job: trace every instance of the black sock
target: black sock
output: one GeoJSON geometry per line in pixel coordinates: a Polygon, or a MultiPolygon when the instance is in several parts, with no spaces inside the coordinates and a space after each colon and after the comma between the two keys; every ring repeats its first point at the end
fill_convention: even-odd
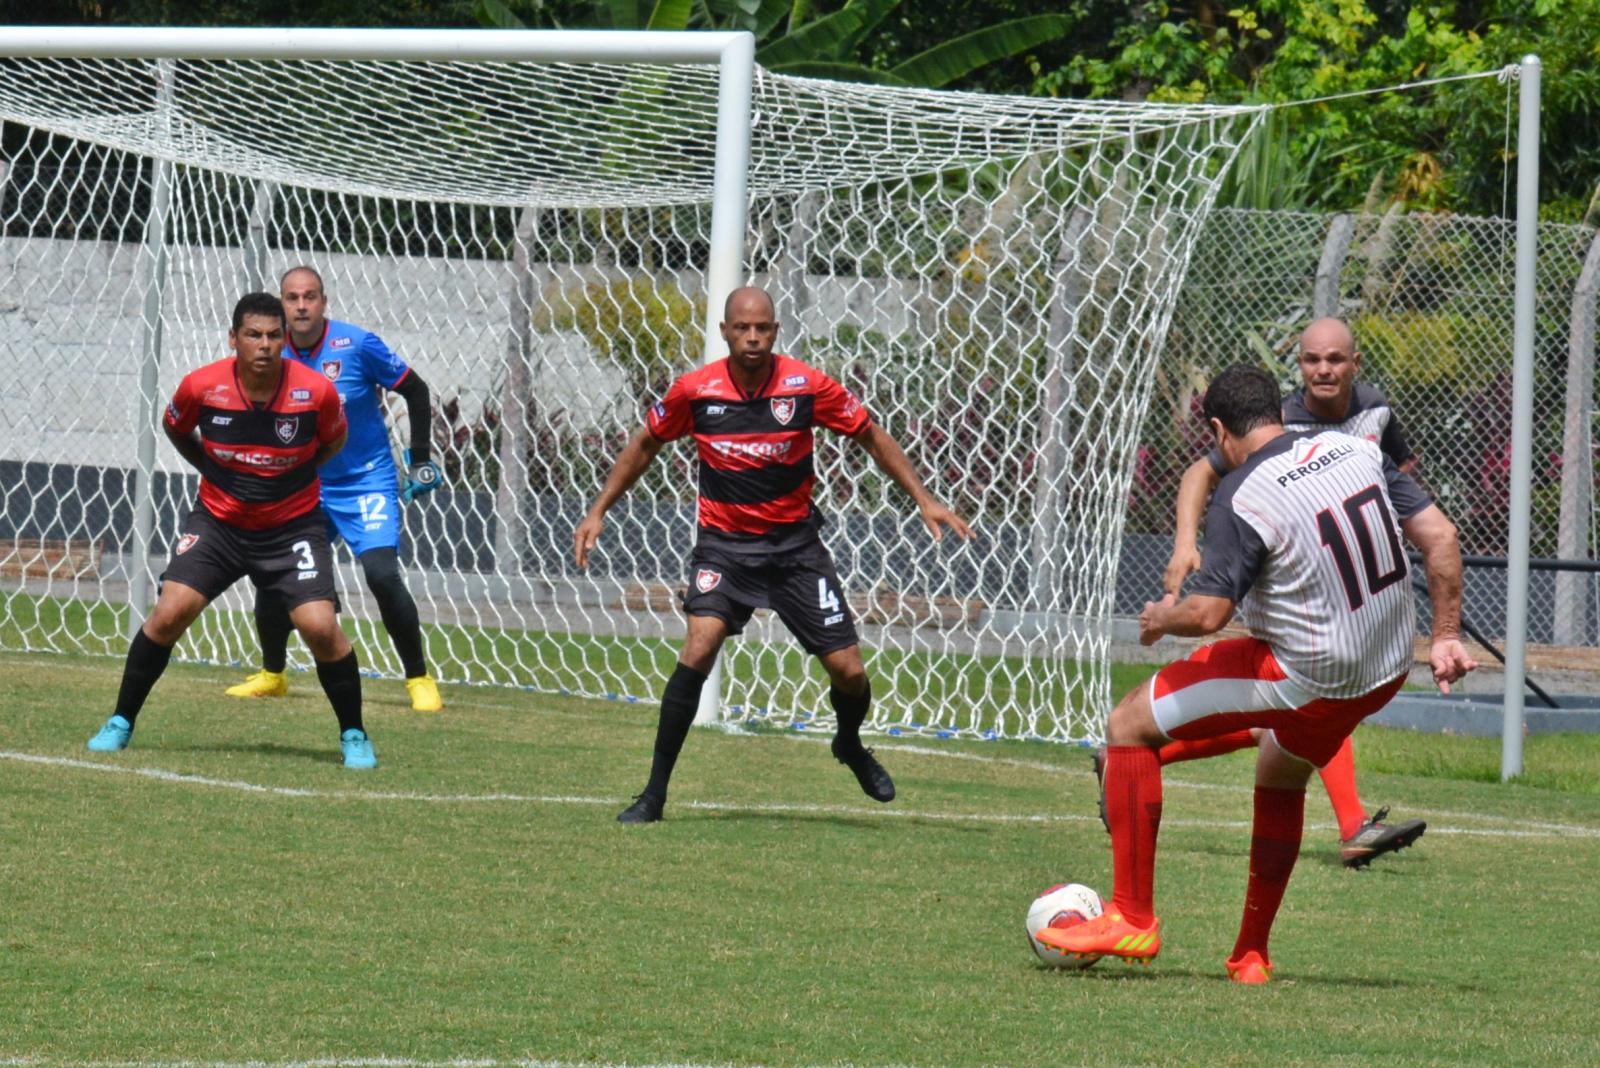
{"type": "Polygon", "coordinates": [[[427,670],[418,610],[414,599],[405,585],[400,569],[396,549],[389,547],[367,550],[360,558],[367,584],[377,602],[381,617],[403,667],[406,679],[427,675],[427,670]]]}
{"type": "Polygon", "coordinates": [[[288,640],[293,628],[288,611],[278,593],[258,590],[254,614],[261,649],[263,670],[280,674],[286,670],[288,640]]]}
{"type": "Polygon", "coordinates": [[[871,701],[871,690],[869,681],[859,695],[851,695],[835,687],[830,687],[829,700],[836,714],[837,728],[834,745],[837,753],[854,753],[862,748],[859,732],[867,717],[871,701]]]}
{"type": "Polygon", "coordinates": [[[662,800],[666,799],[669,779],[698,709],[700,695],[707,676],[679,662],[667,683],[663,693],[650,777],[645,792],[662,800]]]}
{"type": "Polygon", "coordinates": [[[164,672],[170,660],[172,647],[162,645],[149,638],[141,628],[130,643],[114,713],[121,716],[131,724],[135,721],[151,689],[164,672]]]}
{"type": "Polygon", "coordinates": [[[363,729],[361,683],[356,656],[353,650],[342,659],[331,662],[317,662],[316,666],[318,678],[332,706],[338,721],[341,734],[348,729],[363,729]]]}

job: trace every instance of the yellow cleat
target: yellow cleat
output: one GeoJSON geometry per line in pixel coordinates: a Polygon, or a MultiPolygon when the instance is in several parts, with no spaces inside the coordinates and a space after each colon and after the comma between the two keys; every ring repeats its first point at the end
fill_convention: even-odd
{"type": "Polygon", "coordinates": [[[264,670],[251,675],[243,682],[225,690],[225,696],[237,698],[284,697],[288,693],[287,672],[274,672],[264,670]]]}
{"type": "Polygon", "coordinates": [[[405,684],[411,699],[413,710],[421,712],[440,712],[443,708],[443,701],[435,681],[428,675],[406,679],[405,684]]]}

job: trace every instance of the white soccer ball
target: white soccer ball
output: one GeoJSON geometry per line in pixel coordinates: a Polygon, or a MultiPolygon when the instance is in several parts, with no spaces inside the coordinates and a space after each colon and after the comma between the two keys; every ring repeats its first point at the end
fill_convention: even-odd
{"type": "Polygon", "coordinates": [[[1096,891],[1081,884],[1069,883],[1055,885],[1036,897],[1028,910],[1026,928],[1030,945],[1039,959],[1047,965],[1058,968],[1081,969],[1093,964],[1099,958],[1081,958],[1065,955],[1039,942],[1037,935],[1042,929],[1070,927],[1102,915],[1104,903],[1096,891]]]}

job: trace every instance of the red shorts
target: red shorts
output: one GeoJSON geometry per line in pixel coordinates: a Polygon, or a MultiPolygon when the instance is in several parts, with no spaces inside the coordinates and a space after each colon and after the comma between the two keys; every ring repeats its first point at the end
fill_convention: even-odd
{"type": "Polygon", "coordinates": [[[1282,749],[1320,768],[1330,761],[1361,720],[1383,708],[1403,685],[1405,674],[1367,694],[1346,698],[1319,698],[1287,677],[1267,644],[1252,637],[1220,641],[1200,648],[1184,660],[1169,665],[1152,677],[1150,695],[1153,715],[1160,730],[1172,739],[1210,738],[1251,727],[1270,729],[1282,749]]]}

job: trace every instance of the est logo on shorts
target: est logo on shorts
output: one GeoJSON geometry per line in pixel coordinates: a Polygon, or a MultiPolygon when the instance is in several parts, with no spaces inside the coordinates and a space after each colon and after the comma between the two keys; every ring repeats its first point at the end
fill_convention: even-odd
{"type": "Polygon", "coordinates": [[[774,417],[780,424],[787,425],[795,414],[796,404],[793,397],[783,397],[771,399],[771,410],[774,417]]]}
{"type": "Polygon", "coordinates": [[[698,591],[702,593],[710,592],[719,584],[722,578],[722,573],[708,569],[702,568],[697,570],[695,584],[698,591]]]}
{"type": "Polygon", "coordinates": [[[198,542],[200,535],[190,533],[186,533],[181,535],[176,545],[175,550],[176,554],[180,555],[186,552],[198,542]]]}

